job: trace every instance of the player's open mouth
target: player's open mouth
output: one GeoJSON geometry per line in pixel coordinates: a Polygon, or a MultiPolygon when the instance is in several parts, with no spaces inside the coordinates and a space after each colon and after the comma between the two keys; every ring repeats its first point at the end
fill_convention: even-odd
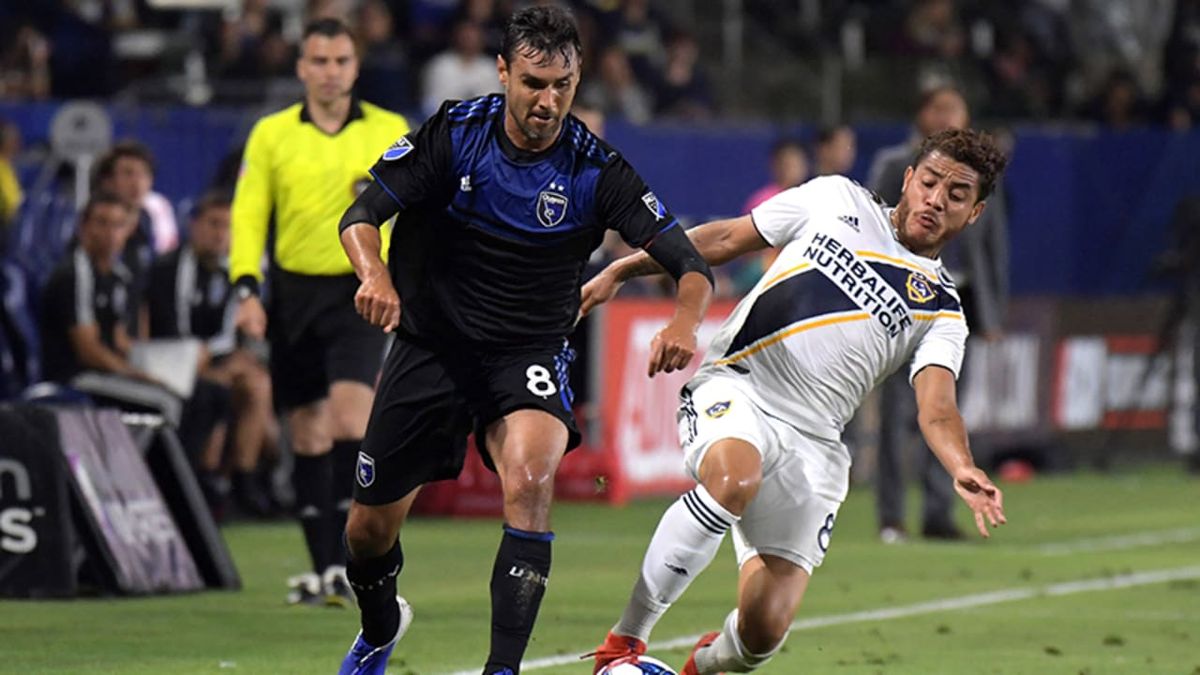
{"type": "Polygon", "coordinates": [[[938,226],[937,220],[928,214],[918,214],[917,219],[920,224],[927,229],[932,230],[936,230],[938,226]]]}

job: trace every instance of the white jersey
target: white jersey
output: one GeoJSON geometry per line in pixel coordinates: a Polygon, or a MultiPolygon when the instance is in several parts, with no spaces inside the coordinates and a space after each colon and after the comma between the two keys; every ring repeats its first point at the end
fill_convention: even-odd
{"type": "Polygon", "coordinates": [[[838,439],[847,421],[873,387],[911,359],[909,378],[928,365],[943,366],[958,377],[968,333],[958,294],[940,262],[913,254],[897,240],[886,208],[866,189],[842,176],[819,177],[775,196],[751,211],[754,223],[765,240],[781,251],[773,264],[720,328],[691,387],[716,376],[733,377],[764,412],[818,438],[838,439]]]}

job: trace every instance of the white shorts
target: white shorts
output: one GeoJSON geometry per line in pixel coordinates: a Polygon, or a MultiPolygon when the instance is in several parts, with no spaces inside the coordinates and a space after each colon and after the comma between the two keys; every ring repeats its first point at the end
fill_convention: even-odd
{"type": "Polygon", "coordinates": [[[762,411],[745,392],[741,383],[731,378],[713,377],[684,388],[677,417],[687,472],[695,479],[707,450],[717,441],[730,438],[743,440],[754,446],[762,456],[763,478],[757,494],[733,529],[733,539],[739,566],[755,555],[768,554],[788,560],[810,573],[821,564],[828,549],[838,510],[848,493],[850,460],[848,452],[841,442],[811,436],[762,411]]]}

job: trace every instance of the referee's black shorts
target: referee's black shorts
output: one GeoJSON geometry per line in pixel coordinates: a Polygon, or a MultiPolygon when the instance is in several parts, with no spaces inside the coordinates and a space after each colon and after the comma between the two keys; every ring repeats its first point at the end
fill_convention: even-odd
{"type": "Polygon", "coordinates": [[[328,396],[329,386],[334,381],[354,381],[374,387],[382,361],[387,335],[360,316],[355,309],[354,297],[360,283],[354,275],[330,276],[313,276],[294,274],[276,267],[272,269],[268,326],[270,346],[270,369],[275,403],[278,408],[287,410],[313,403],[328,396]]]}
{"type": "Polygon", "coordinates": [[[398,335],[385,363],[357,467],[354,499],[362,504],[379,505],[394,502],[424,483],[457,477],[463,467],[468,433],[475,431],[477,447],[487,467],[495,470],[486,443],[485,431],[489,424],[518,409],[543,409],[563,422],[569,433],[567,452],[579,445],[581,438],[572,411],[573,394],[569,385],[569,367],[575,355],[563,340],[557,344],[531,345],[512,350],[485,352],[414,343],[413,339],[398,335]]]}

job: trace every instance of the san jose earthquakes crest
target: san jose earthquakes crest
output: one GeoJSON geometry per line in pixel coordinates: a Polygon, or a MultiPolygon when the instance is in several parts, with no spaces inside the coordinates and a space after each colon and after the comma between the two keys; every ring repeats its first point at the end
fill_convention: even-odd
{"type": "Polygon", "coordinates": [[[565,195],[549,191],[543,191],[539,193],[536,209],[538,221],[546,228],[551,228],[561,223],[566,215],[569,200],[565,195]]]}
{"type": "Polygon", "coordinates": [[[374,483],[376,475],[374,459],[365,453],[360,451],[358,455],[358,463],[356,473],[357,482],[361,487],[366,488],[370,487],[374,483]]]}

